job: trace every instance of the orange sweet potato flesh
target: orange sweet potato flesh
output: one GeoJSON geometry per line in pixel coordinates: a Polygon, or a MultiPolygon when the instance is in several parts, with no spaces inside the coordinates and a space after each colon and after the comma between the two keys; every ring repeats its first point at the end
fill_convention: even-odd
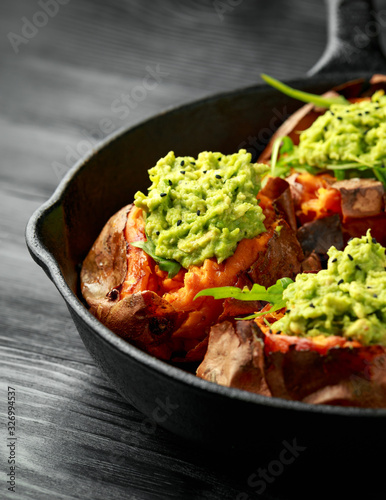
{"type": "Polygon", "coordinates": [[[210,331],[207,354],[195,373],[201,378],[227,386],[246,390],[262,395],[315,404],[376,408],[386,408],[386,347],[377,345],[367,347],[336,336],[327,337],[324,341],[262,332],[253,321],[243,321],[237,322],[225,321],[213,327],[210,331]]]}

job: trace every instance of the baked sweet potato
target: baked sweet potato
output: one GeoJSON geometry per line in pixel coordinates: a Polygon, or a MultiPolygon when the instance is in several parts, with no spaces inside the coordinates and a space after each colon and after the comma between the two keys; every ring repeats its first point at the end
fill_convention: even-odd
{"type": "Polygon", "coordinates": [[[274,284],[278,277],[287,276],[293,278],[301,270],[304,256],[295,233],[281,216],[267,211],[267,230],[254,238],[240,241],[234,254],[220,264],[214,259],[206,259],[201,266],[191,266],[188,270],[182,269],[171,279],[166,272],[161,270],[155,261],[141,249],[129,244],[133,241],[146,240],[142,210],[132,205],[128,205],[115,214],[106,224],[83,263],[80,276],[82,294],[93,315],[114,332],[150,354],[165,360],[182,361],[201,361],[205,355],[209,330],[224,312],[224,301],[218,301],[210,297],[194,298],[200,290],[217,286],[251,286],[257,280],[269,285],[274,284]]]}
{"type": "MultiPolygon", "coordinates": [[[[382,244],[386,244],[386,232],[379,229],[384,226],[385,212],[385,196],[384,183],[380,182],[382,175],[377,174],[376,170],[369,169],[365,177],[373,177],[373,179],[361,178],[360,168],[357,176],[353,172],[343,180],[334,178],[335,173],[331,168],[329,176],[322,172],[314,174],[307,173],[292,172],[286,180],[290,184],[296,219],[298,227],[310,222],[337,214],[340,218],[345,242],[349,239],[364,234],[368,228],[372,229],[377,238],[382,244]]],[[[289,137],[295,146],[299,144],[300,133],[307,129],[320,117],[327,111],[309,103],[302,106],[292,115],[276,130],[267,146],[261,154],[258,161],[270,164],[276,141],[284,137],[289,137]]],[[[363,79],[354,80],[336,87],[325,93],[323,97],[343,96],[352,103],[367,100],[377,91],[386,91],[386,76],[376,74],[367,82],[363,79]]],[[[363,142],[366,135],[369,130],[365,130],[363,134],[363,142]]],[[[340,174],[344,174],[344,170],[340,170],[340,174]]],[[[317,142],[322,140],[318,137],[317,142]]]]}
{"type": "Polygon", "coordinates": [[[386,408],[386,348],[380,345],[362,346],[357,342],[349,341],[337,336],[328,337],[323,341],[263,332],[253,320],[236,322],[226,321],[212,327],[209,337],[207,354],[197,370],[197,376],[206,380],[230,387],[246,390],[262,395],[315,404],[325,404],[343,406],[386,408]]]}

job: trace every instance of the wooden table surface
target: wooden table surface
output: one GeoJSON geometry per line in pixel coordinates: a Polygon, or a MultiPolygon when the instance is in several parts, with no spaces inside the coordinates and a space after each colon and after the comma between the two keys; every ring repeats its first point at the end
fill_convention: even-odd
{"type": "Polygon", "coordinates": [[[53,192],[67,170],[110,132],[131,125],[172,106],[259,82],[261,71],[285,79],[304,76],[322,54],[326,41],[325,5],[319,0],[236,1],[176,0],[155,1],[125,0],[2,0],[0,7],[0,180],[0,277],[0,460],[1,465],[0,498],[44,500],[49,499],[208,499],[297,498],[300,492],[288,487],[295,466],[289,466],[269,484],[261,496],[251,482],[251,473],[265,465],[251,458],[249,467],[238,471],[238,457],[225,464],[213,453],[196,449],[161,428],[148,428],[144,416],[122,398],[102,375],[83,345],[60,295],[42,271],[32,260],[25,245],[24,230],[29,217],[53,192]],[[145,92],[137,90],[150,71],[158,75],[157,85],[145,92]],[[8,415],[16,414],[15,441],[9,440],[8,415]],[[131,107],[119,107],[123,95],[131,95],[131,107]],[[14,492],[12,486],[10,456],[16,463],[14,492]]]}

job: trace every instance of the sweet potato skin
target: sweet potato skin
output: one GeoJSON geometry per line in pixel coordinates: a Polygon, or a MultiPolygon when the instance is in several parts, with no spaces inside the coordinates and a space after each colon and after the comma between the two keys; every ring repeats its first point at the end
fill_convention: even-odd
{"type": "Polygon", "coordinates": [[[272,395],[265,380],[264,371],[263,343],[258,336],[260,332],[256,324],[252,321],[242,321],[234,323],[226,321],[213,326],[210,332],[207,352],[203,361],[197,369],[197,376],[204,379],[223,385],[253,392],[268,396],[272,395]]]}
{"type": "Polygon", "coordinates": [[[284,352],[280,351],[265,353],[265,377],[273,396],[290,400],[296,400],[314,404],[324,404],[344,406],[379,408],[386,408],[386,349],[382,346],[342,347],[331,348],[324,354],[314,350],[299,350],[293,347],[284,352]]]}

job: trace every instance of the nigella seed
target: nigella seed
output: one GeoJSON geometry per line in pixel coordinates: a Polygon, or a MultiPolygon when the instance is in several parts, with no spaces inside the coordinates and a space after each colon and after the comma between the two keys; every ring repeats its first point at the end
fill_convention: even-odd
{"type": "Polygon", "coordinates": [[[182,224],[182,220],[181,219],[177,221],[177,226],[178,226],[182,224]]]}
{"type": "Polygon", "coordinates": [[[334,116],[335,115],[334,112],[330,111],[331,115],[334,116]]]}
{"type": "Polygon", "coordinates": [[[197,210],[196,214],[197,212],[197,216],[200,216],[200,212],[201,214],[200,210],[197,210]]]}
{"type": "Polygon", "coordinates": [[[208,173],[207,172],[207,170],[203,171],[204,174],[208,173]]]}
{"type": "Polygon", "coordinates": [[[180,173],[184,175],[186,172],[185,170],[181,170],[180,173]]]}
{"type": "Polygon", "coordinates": [[[355,268],[360,271],[361,271],[361,267],[357,264],[356,264],[355,268]]]}
{"type": "Polygon", "coordinates": [[[337,258],[334,258],[331,262],[333,263],[337,262],[337,258]]]}
{"type": "Polygon", "coordinates": [[[377,243],[377,241],[373,236],[372,241],[372,243],[375,244],[377,243]]]}
{"type": "Polygon", "coordinates": [[[164,193],[161,193],[160,196],[162,197],[164,197],[168,194],[164,193]]]}
{"type": "Polygon", "coordinates": [[[312,303],[310,303],[309,307],[314,308],[315,308],[315,305],[312,303]]]}
{"type": "Polygon", "coordinates": [[[326,131],[328,131],[328,127],[326,126],[324,126],[324,131],[328,132],[326,131]]]}
{"type": "Polygon", "coordinates": [[[359,111],[358,116],[362,116],[362,112],[361,114],[359,111]]]}
{"type": "Polygon", "coordinates": [[[159,236],[160,235],[160,231],[156,231],[156,235],[159,236]]]}
{"type": "Polygon", "coordinates": [[[281,330],[280,330],[276,332],[277,335],[281,334],[281,330]]]}
{"type": "Polygon", "coordinates": [[[340,280],[339,280],[337,284],[340,285],[345,281],[342,279],[340,280]]]}
{"type": "Polygon", "coordinates": [[[218,179],[221,179],[222,178],[221,175],[217,174],[216,175],[215,177],[218,179]]]}
{"type": "Polygon", "coordinates": [[[370,114],[370,111],[366,110],[365,113],[366,114],[370,114]]]}
{"type": "Polygon", "coordinates": [[[349,254],[348,253],[348,257],[352,262],[354,260],[352,256],[349,254]]]}
{"type": "Polygon", "coordinates": [[[377,294],[373,294],[374,299],[375,298],[378,298],[378,295],[377,294]]]}
{"type": "Polygon", "coordinates": [[[340,116],[337,117],[338,120],[342,120],[343,118],[340,116]]]}
{"type": "Polygon", "coordinates": [[[172,186],[172,181],[170,180],[168,180],[169,186],[172,186]]]}
{"type": "Polygon", "coordinates": [[[185,163],[183,159],[180,163],[181,166],[184,166],[185,163]]]}
{"type": "Polygon", "coordinates": [[[291,310],[289,309],[288,308],[285,312],[285,314],[289,314],[291,310]]]}

